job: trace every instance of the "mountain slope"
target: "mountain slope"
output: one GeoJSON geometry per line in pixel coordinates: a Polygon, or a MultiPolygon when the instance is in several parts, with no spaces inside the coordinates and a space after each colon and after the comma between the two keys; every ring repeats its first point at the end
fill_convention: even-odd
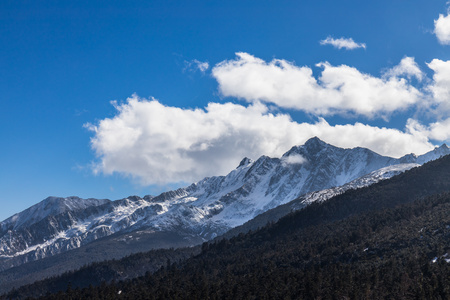
{"type": "Polygon", "coordinates": [[[125,268],[120,268],[116,269],[108,263],[99,264],[103,270],[109,267],[108,275],[95,271],[100,276],[98,280],[124,279],[132,276],[142,275],[149,271],[155,271],[162,265],[166,264],[168,259],[175,261],[183,257],[188,258],[191,254],[198,253],[198,246],[192,248],[191,245],[203,243],[201,239],[196,240],[196,237],[186,237],[173,232],[153,232],[141,231],[131,234],[116,234],[102,238],[76,249],[38,260],[32,261],[4,271],[0,272],[0,295],[13,289],[40,280],[60,275],[67,272],[71,273],[83,266],[91,265],[108,260],[117,260],[136,253],[141,253],[153,250],[144,257],[137,255],[148,262],[134,261],[125,268]],[[107,277],[111,274],[118,277],[107,277]],[[166,259],[161,259],[161,254],[166,259]],[[132,268],[131,275],[128,271],[132,268]],[[124,269],[128,270],[126,273],[124,269]]]}
{"type": "Polygon", "coordinates": [[[398,164],[404,161],[412,162],[433,158],[450,151],[445,145],[423,156],[417,157],[413,155],[398,159],[382,156],[364,148],[344,149],[329,145],[317,138],[312,138],[303,145],[294,147],[280,158],[271,158],[263,156],[254,162],[246,158],[241,162],[237,168],[225,176],[209,177],[187,187],[164,193],[156,197],[147,196],[143,198],[135,196],[116,201],[100,200],[90,200],[78,207],[68,208],[45,209],[44,201],[37,205],[38,209],[23,212],[17,215],[16,221],[8,219],[0,224],[0,271],[20,264],[50,256],[83,246],[101,238],[117,233],[121,234],[143,230],[152,231],[173,232],[189,238],[208,240],[224,233],[266,211],[288,202],[304,194],[342,185],[357,178],[384,167],[398,164]]]}
{"type": "MultiPolygon", "coordinates": [[[[100,239],[74,250],[23,265],[0,273],[0,293],[8,291],[12,288],[31,283],[40,278],[57,275],[75,269],[80,266],[94,262],[113,258],[117,259],[135,252],[153,249],[164,248],[168,246],[177,247],[201,243],[202,240],[193,236],[181,236],[160,231],[139,230],[141,231],[121,234],[119,233],[100,239]]],[[[286,204],[281,205],[262,214],[240,226],[232,229],[221,237],[232,237],[239,234],[262,227],[269,222],[274,222],[292,211],[298,209],[315,200],[322,201],[350,189],[369,185],[382,179],[388,178],[418,165],[414,164],[400,164],[380,169],[353,181],[343,186],[310,193],[286,204]]]]}
{"type": "MultiPolygon", "coordinates": [[[[441,159],[410,170],[395,177],[358,190],[350,190],[321,203],[317,202],[253,233],[243,234],[230,240],[223,240],[203,245],[201,254],[185,261],[136,280],[95,288],[76,290],[55,297],[89,298],[95,295],[105,298],[206,298],[277,298],[314,299],[318,298],[381,299],[391,298],[410,299],[448,299],[450,295],[450,248],[448,242],[450,238],[450,155],[441,159]]],[[[53,281],[49,280],[19,290],[8,296],[46,294],[53,281]]],[[[72,277],[66,275],[64,282],[70,281],[72,277]]]]}
{"type": "Polygon", "coordinates": [[[264,226],[269,223],[277,222],[282,217],[292,212],[303,208],[312,203],[325,201],[335,196],[342,194],[351,189],[356,189],[369,186],[382,180],[388,179],[420,165],[412,163],[406,163],[386,167],[379,169],[352,181],[341,186],[319,191],[315,191],[301,196],[285,204],[280,205],[261,214],[241,225],[233,228],[216,239],[226,238],[230,238],[241,233],[246,233],[251,230],[255,230],[264,226]]]}
{"type": "Polygon", "coordinates": [[[78,197],[69,197],[65,198],[55,197],[48,197],[39,203],[34,205],[20,213],[16,214],[0,223],[0,228],[2,232],[10,230],[17,230],[24,227],[30,226],[49,216],[53,216],[70,211],[82,210],[92,206],[98,206],[109,202],[109,200],[103,199],[82,199],[78,197]]]}

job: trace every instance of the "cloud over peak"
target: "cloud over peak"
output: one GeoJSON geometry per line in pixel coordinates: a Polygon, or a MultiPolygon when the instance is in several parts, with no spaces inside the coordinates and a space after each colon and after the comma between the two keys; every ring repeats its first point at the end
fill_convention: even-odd
{"type": "Polygon", "coordinates": [[[360,48],[366,49],[366,44],[364,43],[357,43],[351,38],[346,38],[340,37],[342,38],[335,39],[329,36],[325,39],[320,41],[321,46],[322,45],[331,45],[337,49],[341,49],[352,50],[360,48]]]}
{"type": "MultiPolygon", "coordinates": [[[[186,109],[162,105],[157,99],[146,99],[133,95],[124,103],[115,105],[117,112],[114,117],[104,119],[95,124],[85,125],[95,134],[91,139],[91,146],[97,157],[94,167],[94,172],[106,174],[117,173],[134,178],[143,185],[198,181],[207,176],[225,174],[244,157],[258,158],[262,155],[279,157],[294,145],[301,145],[312,136],[316,136],[336,146],[345,147],[363,146],[385,155],[400,156],[413,150],[423,153],[433,148],[426,136],[416,130],[403,132],[395,129],[375,127],[359,123],[333,126],[321,117],[314,123],[299,123],[294,121],[286,114],[273,114],[264,104],[257,102],[247,106],[230,103],[210,103],[203,109],[186,109]]],[[[305,162],[298,157],[287,161],[286,163],[301,163],[305,162]]]]}

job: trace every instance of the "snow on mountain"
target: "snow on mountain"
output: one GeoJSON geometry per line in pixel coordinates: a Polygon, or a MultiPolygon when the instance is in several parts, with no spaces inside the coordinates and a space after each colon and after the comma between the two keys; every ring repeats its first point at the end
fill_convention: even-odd
{"type": "Polygon", "coordinates": [[[193,236],[199,236],[206,240],[210,239],[246,222],[264,212],[304,195],[303,206],[315,201],[322,201],[347,189],[365,186],[403,171],[426,161],[450,153],[450,149],[444,145],[422,156],[409,155],[399,159],[379,155],[366,148],[343,149],[330,145],[317,138],[312,138],[302,146],[295,146],[279,158],[261,157],[254,162],[245,157],[238,167],[225,176],[208,177],[187,187],[163,193],[157,197],[147,196],[143,198],[135,196],[115,201],[90,199],[51,197],[0,223],[0,263],[0,269],[5,269],[29,261],[38,259],[76,248],[100,238],[116,233],[148,229],[159,231],[171,231],[193,236]]]}
{"type": "Polygon", "coordinates": [[[74,196],[65,198],[57,197],[49,197],[40,202],[17,214],[16,214],[0,223],[0,231],[10,230],[14,230],[34,224],[47,217],[53,215],[57,215],[68,211],[81,210],[91,206],[97,206],[109,202],[109,200],[103,199],[83,199],[74,196]]]}
{"type": "Polygon", "coordinates": [[[406,163],[404,164],[399,164],[386,167],[379,169],[345,184],[341,186],[312,192],[300,197],[292,207],[295,210],[303,208],[305,206],[317,201],[322,202],[327,200],[335,196],[343,193],[349,190],[354,189],[365,187],[373,184],[385,179],[388,179],[420,165],[416,163],[406,163]]]}
{"type": "Polygon", "coordinates": [[[227,232],[220,237],[230,238],[236,236],[241,233],[246,233],[250,230],[256,230],[260,227],[271,222],[277,222],[280,218],[293,211],[301,209],[314,202],[323,202],[335,196],[343,193],[351,189],[356,189],[368,186],[384,179],[387,179],[415,167],[420,166],[419,164],[411,163],[399,164],[386,167],[379,169],[352,181],[342,186],[311,192],[301,196],[285,204],[280,205],[261,214],[239,226],[237,226],[227,232]]]}
{"type": "Polygon", "coordinates": [[[450,148],[445,144],[442,145],[427,153],[418,157],[416,161],[416,163],[423,164],[429,161],[434,160],[435,160],[450,153],[450,148]]]}

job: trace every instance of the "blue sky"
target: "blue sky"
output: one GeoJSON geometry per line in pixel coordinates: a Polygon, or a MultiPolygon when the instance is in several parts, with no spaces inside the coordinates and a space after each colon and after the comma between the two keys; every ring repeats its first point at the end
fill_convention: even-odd
{"type": "Polygon", "coordinates": [[[398,156],[412,152],[420,154],[450,140],[449,98],[450,66],[450,22],[445,1],[306,1],[7,1],[0,2],[0,137],[2,141],[0,160],[0,219],[4,219],[51,195],[117,199],[132,195],[155,194],[211,175],[224,174],[236,166],[243,156],[254,158],[264,154],[276,157],[315,134],[331,144],[345,147],[366,146],[382,154],[398,156]],[[357,48],[349,49],[350,38],[357,48]]]}

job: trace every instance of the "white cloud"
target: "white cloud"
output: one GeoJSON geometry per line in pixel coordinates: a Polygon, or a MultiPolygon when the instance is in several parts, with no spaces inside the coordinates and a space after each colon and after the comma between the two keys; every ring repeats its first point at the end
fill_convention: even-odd
{"type": "Polygon", "coordinates": [[[405,109],[418,102],[423,97],[422,93],[410,84],[407,78],[399,77],[400,73],[408,75],[421,76],[414,67],[415,63],[412,58],[403,59],[400,65],[388,71],[381,77],[375,77],[361,72],[355,68],[345,65],[333,66],[327,62],[316,64],[323,69],[318,79],[314,77],[310,67],[299,67],[285,60],[275,59],[270,62],[266,62],[247,53],[236,53],[237,57],[235,60],[226,60],[216,65],[212,70],[212,74],[218,82],[220,92],[225,96],[230,96],[244,99],[250,102],[258,101],[271,102],[281,107],[295,109],[318,115],[348,114],[363,115],[368,117],[389,116],[392,112],[405,109]]]}
{"type": "Polygon", "coordinates": [[[283,157],[283,162],[286,164],[302,164],[308,161],[302,156],[299,154],[294,154],[292,155],[288,155],[290,156],[283,157]]]}
{"type": "Polygon", "coordinates": [[[419,123],[419,121],[412,119],[408,119],[407,125],[408,131],[418,136],[420,135],[424,137],[438,141],[443,142],[450,140],[450,118],[435,122],[425,126],[419,123]]]}
{"type": "Polygon", "coordinates": [[[449,45],[450,43],[450,15],[445,16],[441,14],[440,14],[438,19],[434,20],[434,24],[435,28],[434,27],[434,32],[439,42],[444,45],[449,45]]]}
{"type": "Polygon", "coordinates": [[[331,45],[336,48],[341,49],[343,48],[347,50],[351,50],[359,48],[366,48],[366,44],[364,43],[357,43],[351,38],[344,38],[342,37],[338,39],[335,39],[329,36],[325,39],[320,41],[321,46],[322,45],[331,45]]]}
{"type": "Polygon", "coordinates": [[[429,64],[428,62],[428,67],[434,71],[433,79],[428,88],[432,95],[432,104],[435,108],[434,113],[438,115],[442,115],[447,116],[450,112],[450,61],[444,61],[437,59],[433,59],[429,64]]]}
{"type": "Polygon", "coordinates": [[[206,176],[225,174],[238,164],[241,159],[246,156],[255,159],[264,154],[274,157],[278,157],[295,145],[300,145],[313,136],[317,136],[327,142],[340,147],[349,147],[364,146],[384,155],[399,156],[414,151],[422,153],[434,148],[424,135],[416,132],[404,132],[394,129],[373,127],[359,123],[333,126],[321,118],[315,123],[297,123],[286,114],[271,114],[265,105],[257,102],[247,107],[230,103],[211,103],[204,109],[185,109],[166,106],[154,99],[146,100],[134,95],[122,104],[115,104],[118,113],[112,118],[106,118],[94,125],[85,125],[95,133],[91,140],[91,146],[95,150],[98,160],[95,166],[95,172],[107,174],[118,173],[138,179],[141,184],[160,184],[183,181],[190,182],[198,180],[206,176]]]}
{"type": "Polygon", "coordinates": [[[199,71],[202,73],[205,73],[209,68],[209,63],[207,62],[202,62],[196,59],[193,60],[184,62],[185,66],[183,70],[184,71],[189,71],[194,72],[198,70],[199,71]]]}
{"type": "Polygon", "coordinates": [[[415,61],[414,57],[405,57],[401,60],[400,64],[388,70],[384,73],[384,77],[399,77],[406,76],[409,80],[413,77],[415,77],[418,81],[422,81],[423,80],[425,76],[415,61]]]}

